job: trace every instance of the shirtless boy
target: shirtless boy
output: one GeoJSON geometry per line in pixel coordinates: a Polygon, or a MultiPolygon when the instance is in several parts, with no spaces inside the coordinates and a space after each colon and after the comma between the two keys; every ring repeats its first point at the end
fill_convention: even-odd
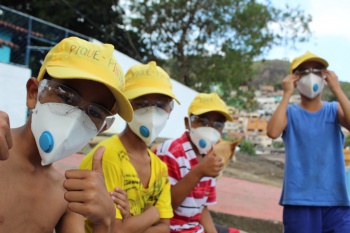
{"type": "Polygon", "coordinates": [[[18,128],[11,129],[13,147],[9,151],[9,159],[0,162],[0,233],[7,233],[13,232],[52,233],[55,228],[56,233],[73,233],[84,232],[84,217],[88,218],[93,224],[93,232],[113,232],[115,210],[113,201],[106,189],[101,164],[104,148],[99,148],[93,156],[93,171],[81,170],[70,170],[65,173],[65,177],[55,170],[52,163],[79,150],[98,133],[108,128],[113,121],[113,115],[118,113],[126,121],[132,120],[132,109],[130,103],[121,92],[124,87],[124,74],[113,55],[114,47],[108,44],[98,45],[75,37],[71,37],[63,40],[50,50],[46,56],[37,78],[30,78],[27,83],[27,106],[32,112],[26,124],[18,128]]]}

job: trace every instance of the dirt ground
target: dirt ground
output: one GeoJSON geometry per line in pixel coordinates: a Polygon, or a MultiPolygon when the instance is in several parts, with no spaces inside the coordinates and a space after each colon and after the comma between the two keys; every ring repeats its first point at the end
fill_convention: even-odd
{"type": "Polygon", "coordinates": [[[226,176],[249,181],[281,187],[282,186],[284,167],[284,154],[257,155],[253,156],[237,152],[236,155],[236,161],[229,164],[224,170],[224,176],[226,176]]]}
{"type": "MultiPolygon", "coordinates": [[[[284,155],[282,154],[260,155],[252,156],[238,152],[236,154],[236,161],[229,164],[224,170],[223,175],[229,177],[270,185],[278,187],[282,186],[284,167],[284,155]]],[[[212,216],[215,222],[218,224],[229,226],[233,226],[239,229],[242,229],[250,233],[279,233],[283,232],[283,227],[281,222],[269,221],[225,214],[221,213],[211,212],[212,216]]]]}

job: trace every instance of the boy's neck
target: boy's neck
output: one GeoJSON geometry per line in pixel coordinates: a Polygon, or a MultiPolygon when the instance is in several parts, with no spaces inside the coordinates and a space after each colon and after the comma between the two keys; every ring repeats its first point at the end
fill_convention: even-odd
{"type": "Polygon", "coordinates": [[[127,126],[125,130],[121,133],[120,132],[119,137],[123,145],[127,151],[128,152],[134,152],[133,155],[135,152],[138,153],[147,152],[147,148],[148,148],[145,142],[140,138],[127,126]]]}
{"type": "Polygon", "coordinates": [[[310,99],[303,96],[301,96],[301,100],[299,104],[302,108],[306,110],[311,112],[315,112],[319,110],[323,107],[323,101],[321,99],[321,95],[318,96],[313,99],[310,99]]]}
{"type": "Polygon", "coordinates": [[[35,139],[32,133],[29,121],[29,122],[24,125],[24,126],[17,128],[11,130],[12,135],[14,144],[13,148],[11,149],[12,153],[11,152],[12,156],[16,156],[16,160],[23,166],[27,167],[30,171],[31,170],[39,168],[42,168],[41,162],[41,158],[38,150],[37,147],[35,139]]]}

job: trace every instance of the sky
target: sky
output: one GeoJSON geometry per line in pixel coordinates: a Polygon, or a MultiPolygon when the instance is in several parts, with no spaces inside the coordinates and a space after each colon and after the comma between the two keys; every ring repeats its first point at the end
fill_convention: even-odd
{"type": "Polygon", "coordinates": [[[278,47],[273,48],[267,55],[265,59],[283,59],[287,58],[290,62],[295,57],[299,56],[308,51],[309,51],[327,60],[329,64],[328,69],[334,71],[337,75],[339,80],[345,82],[350,82],[350,15],[349,11],[350,7],[350,0],[335,0],[331,1],[327,0],[295,0],[291,1],[285,0],[272,0],[273,4],[278,7],[284,7],[287,2],[290,7],[298,6],[312,16],[312,22],[309,24],[312,34],[309,42],[303,43],[299,43],[296,45],[297,49],[278,47]]]}

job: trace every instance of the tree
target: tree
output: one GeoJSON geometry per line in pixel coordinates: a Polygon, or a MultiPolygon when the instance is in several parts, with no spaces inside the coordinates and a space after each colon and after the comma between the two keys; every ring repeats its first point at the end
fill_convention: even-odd
{"type": "Polygon", "coordinates": [[[167,65],[173,77],[188,86],[200,91],[209,90],[209,86],[213,83],[223,85],[226,97],[231,92],[232,88],[249,79],[253,74],[251,67],[252,62],[263,55],[273,46],[279,44],[287,45],[305,41],[310,35],[308,24],[311,20],[310,16],[305,15],[301,9],[287,7],[283,9],[277,9],[268,0],[263,3],[252,0],[151,0],[144,1],[135,0],[130,0],[128,6],[131,12],[128,17],[135,33],[138,32],[146,44],[149,53],[148,58],[160,61],[170,60],[167,65]]]}

